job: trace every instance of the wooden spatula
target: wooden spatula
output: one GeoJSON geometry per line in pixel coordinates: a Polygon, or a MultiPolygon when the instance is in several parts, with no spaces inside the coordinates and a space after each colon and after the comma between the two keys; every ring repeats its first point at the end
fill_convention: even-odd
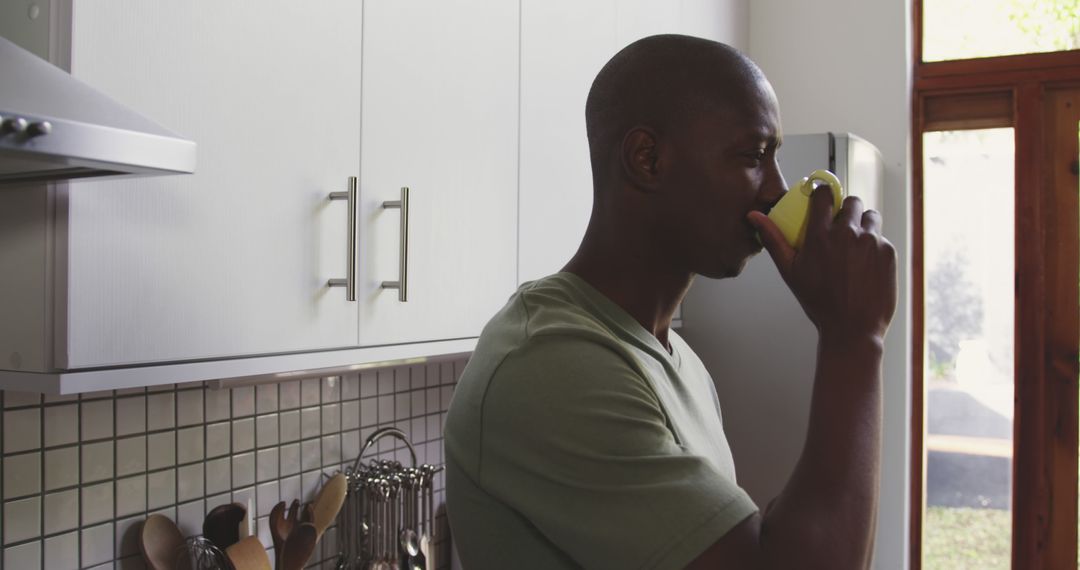
{"type": "Polygon", "coordinates": [[[320,537],[336,518],[345,500],[347,491],[347,481],[344,473],[338,473],[327,481],[320,490],[313,504],[313,523],[320,537]]]}
{"type": "Polygon", "coordinates": [[[163,515],[155,514],[147,518],[143,526],[140,536],[140,548],[149,570],[174,570],[179,551],[184,543],[184,538],[174,522],[163,515]]]}
{"type": "Polygon", "coordinates": [[[236,570],[271,570],[270,562],[263,545],[257,536],[249,536],[237,542],[226,549],[226,554],[235,569],[236,570]]]}
{"type": "Polygon", "coordinates": [[[313,524],[305,522],[297,525],[292,529],[285,543],[282,558],[282,566],[277,570],[302,570],[309,559],[316,545],[318,537],[316,529],[313,524]]]}

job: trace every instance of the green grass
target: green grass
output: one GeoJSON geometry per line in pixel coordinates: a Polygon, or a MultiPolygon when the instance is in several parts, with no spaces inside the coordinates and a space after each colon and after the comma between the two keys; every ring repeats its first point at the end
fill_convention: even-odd
{"type": "Polygon", "coordinates": [[[923,544],[923,569],[928,570],[979,570],[1008,569],[1010,565],[1011,535],[1011,513],[1005,510],[964,508],[928,507],[924,521],[923,544]]]}

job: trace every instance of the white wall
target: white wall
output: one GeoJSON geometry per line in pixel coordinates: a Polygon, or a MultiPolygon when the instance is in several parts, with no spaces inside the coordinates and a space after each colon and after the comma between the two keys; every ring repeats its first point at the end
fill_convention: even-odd
{"type": "Polygon", "coordinates": [[[882,209],[885,235],[896,245],[901,261],[900,305],[886,344],[883,475],[875,567],[885,569],[908,568],[910,367],[909,290],[909,202],[910,60],[909,36],[910,6],[908,0],[818,0],[813,2],[782,0],[755,0],[750,3],[749,56],[759,64],[772,83],[780,101],[783,128],[786,133],[849,131],[867,138],[881,150],[886,164],[885,191],[882,209]]]}

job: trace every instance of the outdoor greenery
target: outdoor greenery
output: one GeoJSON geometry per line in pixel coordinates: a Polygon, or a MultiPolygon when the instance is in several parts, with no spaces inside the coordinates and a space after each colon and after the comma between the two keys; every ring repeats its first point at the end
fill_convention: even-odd
{"type": "Polygon", "coordinates": [[[924,60],[931,61],[1066,50],[1080,48],[1080,0],[923,0],[924,22],[924,60]]]}
{"type": "Polygon", "coordinates": [[[924,521],[923,544],[923,569],[928,570],[1006,570],[1010,568],[1011,536],[1011,512],[1006,510],[965,508],[928,507],[924,521]]]}
{"type": "Polygon", "coordinates": [[[976,336],[982,331],[983,319],[982,299],[967,273],[967,260],[957,248],[951,248],[942,254],[941,258],[929,272],[925,289],[926,301],[926,335],[929,365],[933,374],[940,379],[948,376],[955,366],[961,340],[976,336]]]}

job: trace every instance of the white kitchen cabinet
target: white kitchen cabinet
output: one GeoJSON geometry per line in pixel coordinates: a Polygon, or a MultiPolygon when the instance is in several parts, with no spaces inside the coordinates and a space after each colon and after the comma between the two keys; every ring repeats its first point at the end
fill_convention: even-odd
{"type": "Polygon", "coordinates": [[[409,342],[477,336],[488,319],[502,306],[515,287],[517,251],[519,4],[502,0],[373,0],[364,3],[363,100],[360,188],[361,241],[360,340],[362,345],[409,342]],[[401,303],[396,289],[382,289],[383,281],[399,281],[400,210],[383,208],[383,202],[400,200],[402,186],[409,188],[407,300],[401,303]]]}
{"type": "Polygon", "coordinates": [[[644,0],[522,0],[521,115],[520,237],[519,282],[532,280],[559,270],[575,253],[588,223],[592,201],[592,181],[584,117],[586,97],[596,74],[616,52],[639,38],[662,33],[681,33],[720,41],[744,48],[747,8],[736,2],[709,0],[683,0],[663,2],[644,0]]]}
{"type": "MultiPolygon", "coordinates": [[[[253,0],[208,5],[162,0],[114,0],[73,3],[69,23],[53,33],[69,33],[71,75],[198,143],[197,171],[193,175],[69,182],[54,189],[55,213],[45,212],[45,187],[2,194],[0,200],[32,202],[33,215],[22,219],[35,231],[51,225],[41,238],[49,274],[37,288],[51,298],[39,303],[46,330],[20,339],[2,367],[12,369],[70,369],[353,347],[358,345],[358,310],[339,290],[325,287],[328,278],[345,276],[347,257],[347,210],[344,202],[329,202],[328,193],[346,189],[347,177],[359,175],[362,9],[357,1],[333,0],[313,5],[298,2],[253,0]]],[[[27,248],[5,237],[4,249],[27,248]]]]}

